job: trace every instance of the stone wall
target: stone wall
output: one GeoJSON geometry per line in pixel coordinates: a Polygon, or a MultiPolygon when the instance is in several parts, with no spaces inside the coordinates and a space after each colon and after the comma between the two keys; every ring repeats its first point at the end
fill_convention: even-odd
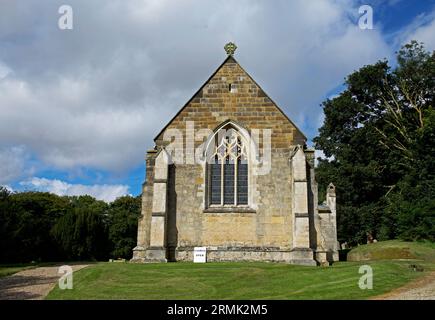
{"type": "Polygon", "coordinates": [[[281,156],[272,158],[272,168],[270,174],[258,177],[256,186],[250,185],[250,189],[256,189],[258,194],[257,199],[257,208],[243,213],[243,209],[238,212],[223,212],[216,208],[210,213],[204,206],[204,195],[202,191],[205,187],[205,180],[203,176],[203,168],[199,165],[175,165],[175,196],[177,201],[171,202],[170,206],[176,206],[168,210],[174,213],[177,227],[177,246],[184,247],[204,246],[251,247],[275,247],[283,249],[291,249],[292,235],[292,222],[290,172],[288,157],[281,156]]]}

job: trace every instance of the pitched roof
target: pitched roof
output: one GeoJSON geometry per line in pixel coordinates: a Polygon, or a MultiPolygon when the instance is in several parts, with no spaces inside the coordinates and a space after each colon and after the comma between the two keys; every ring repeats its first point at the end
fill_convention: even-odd
{"type": "Polygon", "coordinates": [[[228,56],[221,64],[203,84],[184,105],[154,138],[155,142],[158,138],[167,128],[172,122],[190,103],[201,91],[223,66],[228,62],[236,63],[241,69],[250,79],[255,85],[262,90],[265,95],[275,106],[283,115],[295,128],[302,136],[306,140],[308,139],[304,134],[296,125],[282,110],[270,97],[252,77],[237,61],[232,55],[228,55],[228,56]]]}

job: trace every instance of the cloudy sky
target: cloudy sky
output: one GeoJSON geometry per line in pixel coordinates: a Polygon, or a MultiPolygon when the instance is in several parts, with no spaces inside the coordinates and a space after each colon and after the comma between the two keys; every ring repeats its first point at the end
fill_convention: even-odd
{"type": "Polygon", "coordinates": [[[35,0],[0,0],[0,184],[14,190],[45,190],[59,194],[90,194],[108,202],[123,194],[139,195],[145,172],[144,159],[146,150],[153,146],[153,138],[226,57],[222,45],[232,40],[239,46],[235,56],[239,62],[310,138],[315,136],[323,118],[320,102],[341,90],[344,77],[359,67],[386,58],[394,62],[394,51],[411,39],[423,41],[430,50],[435,49],[435,0],[346,1],[342,0],[261,1],[125,0],[98,1],[80,0],[45,1],[35,0]],[[358,26],[359,7],[364,4],[371,5],[374,15],[374,29],[361,30],[358,26]],[[58,25],[60,5],[69,4],[73,10],[73,30],[61,30],[58,25]]]}

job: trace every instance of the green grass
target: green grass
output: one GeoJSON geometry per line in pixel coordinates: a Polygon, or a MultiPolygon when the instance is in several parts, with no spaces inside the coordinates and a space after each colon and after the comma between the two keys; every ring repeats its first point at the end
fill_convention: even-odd
{"type": "Polygon", "coordinates": [[[262,263],[208,263],[203,265],[190,263],[147,264],[117,264],[103,263],[81,270],[74,274],[74,290],[60,290],[56,288],[48,295],[47,299],[361,299],[386,292],[405,283],[419,275],[411,270],[405,262],[377,261],[370,264],[374,273],[374,290],[362,290],[358,288],[359,266],[363,263],[338,263],[328,268],[295,266],[282,264],[262,263]]]}
{"type": "MultiPolygon", "coordinates": [[[[228,262],[200,264],[188,263],[147,264],[113,263],[98,263],[74,273],[74,288],[70,290],[61,290],[57,287],[50,292],[46,299],[365,299],[385,293],[427,273],[425,272],[415,272],[408,266],[414,262],[399,260],[372,260],[374,261],[340,262],[330,267],[308,267],[274,263],[259,263],[228,262]],[[358,280],[363,275],[358,273],[359,267],[366,264],[373,268],[373,290],[361,290],[358,285],[358,280]]],[[[435,260],[434,243],[407,243],[396,241],[389,241],[384,243],[358,247],[356,250],[366,253],[381,251],[392,247],[408,247],[411,255],[425,264],[425,270],[434,270],[435,260]]],[[[377,252],[375,258],[383,258],[377,252]]]]}
{"type": "Polygon", "coordinates": [[[358,246],[350,251],[347,256],[348,261],[387,260],[400,259],[415,260],[412,264],[419,264],[429,270],[435,270],[435,243],[429,242],[407,242],[396,240],[391,240],[371,244],[358,246]]]}

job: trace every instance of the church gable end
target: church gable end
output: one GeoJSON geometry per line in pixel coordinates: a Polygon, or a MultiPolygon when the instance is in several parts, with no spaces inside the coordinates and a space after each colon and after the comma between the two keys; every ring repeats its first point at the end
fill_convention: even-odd
{"type": "Polygon", "coordinates": [[[303,134],[238,63],[231,54],[189,101],[157,136],[155,140],[157,145],[163,144],[163,137],[165,130],[174,128],[184,132],[186,121],[194,121],[195,129],[207,128],[212,130],[228,119],[236,121],[248,130],[255,129],[272,129],[272,148],[287,148],[291,145],[305,144],[306,138],[303,134]]]}
{"type": "Polygon", "coordinates": [[[138,227],[138,239],[132,261],[153,262],[176,261],[192,261],[196,247],[206,248],[207,261],[271,261],[310,265],[338,260],[336,234],[335,189],[331,188],[328,194],[328,207],[322,209],[321,214],[317,209],[317,186],[314,173],[314,151],[305,148],[306,138],[301,132],[239,64],[233,57],[236,46],[229,42],[225,47],[229,56],[197,92],[158,135],[155,139],[155,148],[148,151],[146,164],[147,182],[143,185],[142,202],[142,213],[138,227]]]}

